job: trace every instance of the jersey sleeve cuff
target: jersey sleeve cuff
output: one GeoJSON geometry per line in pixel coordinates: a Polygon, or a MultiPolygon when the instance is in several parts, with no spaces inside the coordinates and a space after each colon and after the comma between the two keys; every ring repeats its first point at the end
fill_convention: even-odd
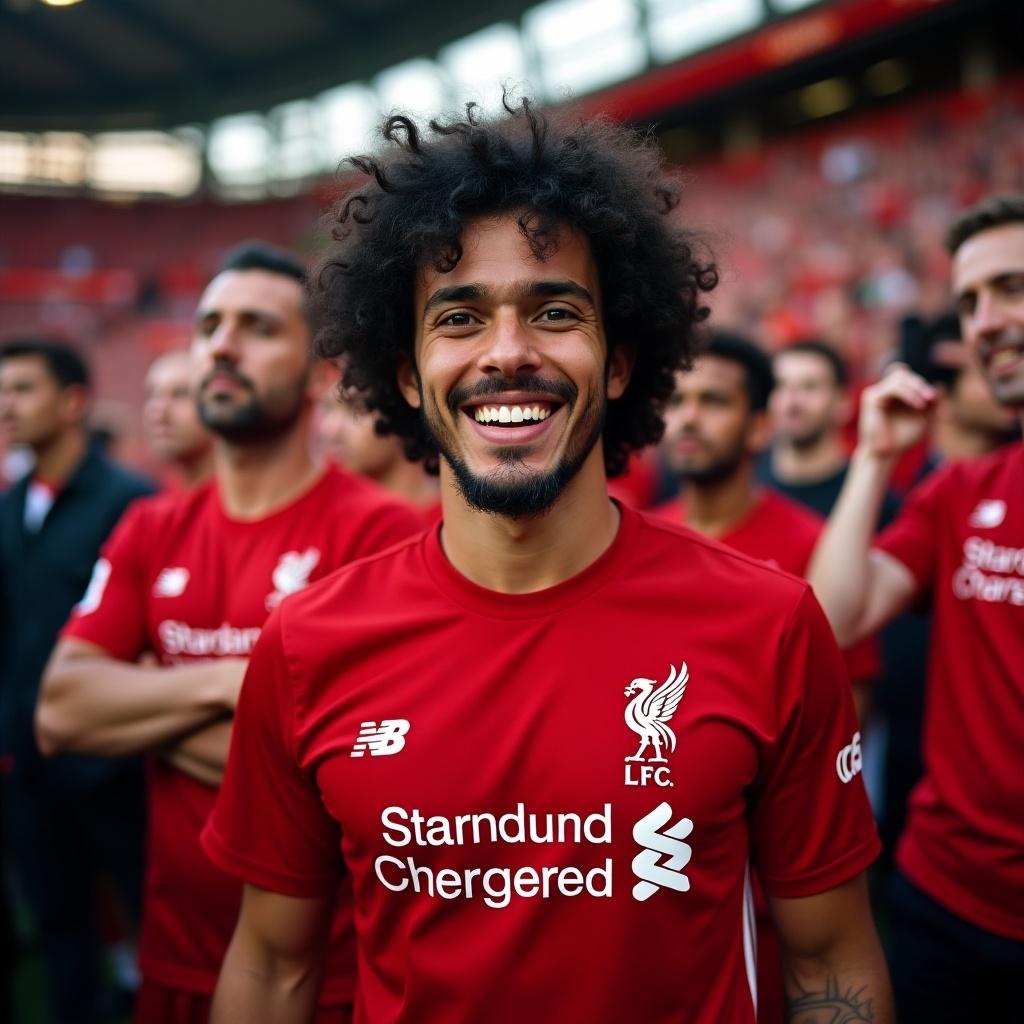
{"type": "Polygon", "coordinates": [[[212,863],[227,874],[246,884],[251,884],[270,891],[297,898],[310,898],[322,895],[326,890],[330,890],[337,882],[337,873],[333,871],[315,875],[298,875],[292,872],[284,872],[257,862],[232,848],[226,840],[218,834],[212,823],[208,822],[201,834],[200,841],[204,851],[212,863]]]}
{"type": "Polygon", "coordinates": [[[779,898],[798,898],[815,895],[841,885],[867,869],[881,852],[881,844],[876,832],[847,854],[814,872],[795,877],[770,876],[758,869],[759,877],[766,893],[779,898]]]}

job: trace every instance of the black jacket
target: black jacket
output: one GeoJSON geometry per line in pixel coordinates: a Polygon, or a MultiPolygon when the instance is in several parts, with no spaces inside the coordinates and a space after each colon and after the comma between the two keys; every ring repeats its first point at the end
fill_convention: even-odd
{"type": "MultiPolygon", "coordinates": [[[[38,533],[24,529],[24,511],[29,478],[17,482],[0,496],[0,753],[14,756],[17,765],[24,768],[38,759],[33,732],[33,716],[40,678],[60,630],[87,587],[100,547],[131,501],[154,490],[150,482],[114,464],[92,447],[59,493],[38,533]]],[[[101,763],[88,768],[84,759],[73,758],[82,764],[70,774],[80,778],[105,775],[101,763]]]]}

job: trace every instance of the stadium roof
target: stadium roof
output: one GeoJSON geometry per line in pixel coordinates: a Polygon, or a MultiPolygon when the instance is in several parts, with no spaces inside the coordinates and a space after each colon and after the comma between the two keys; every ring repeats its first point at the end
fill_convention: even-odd
{"type": "Polygon", "coordinates": [[[506,19],[515,21],[538,0],[490,0],[486,3],[468,3],[464,0],[113,0],[86,0],[73,6],[53,7],[36,0],[0,0],[0,103],[4,128],[16,130],[125,130],[171,126],[291,101],[346,81],[369,77],[389,66],[433,51],[453,40],[506,19]]]}

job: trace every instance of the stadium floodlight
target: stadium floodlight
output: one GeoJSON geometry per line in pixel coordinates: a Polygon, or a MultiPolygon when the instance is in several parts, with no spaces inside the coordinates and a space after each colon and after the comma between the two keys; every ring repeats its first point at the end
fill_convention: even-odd
{"type": "Polygon", "coordinates": [[[301,100],[283,104],[270,111],[268,119],[275,129],[276,138],[275,157],[272,177],[279,182],[298,182],[313,177],[323,169],[316,137],[314,106],[310,101],[301,100]]]}
{"type": "Polygon", "coordinates": [[[656,60],[663,63],[687,56],[755,28],[764,18],[763,0],[648,0],[648,27],[651,52],[656,60]]]}
{"type": "Polygon", "coordinates": [[[31,179],[31,146],[30,137],[22,133],[0,132],[0,184],[13,185],[24,185],[31,179]]]}
{"type": "Polygon", "coordinates": [[[807,8],[813,6],[822,2],[822,0],[769,0],[771,7],[779,13],[787,13],[807,8]]]}
{"type": "Polygon", "coordinates": [[[255,192],[266,185],[272,154],[272,137],[265,119],[257,113],[247,113],[218,119],[210,124],[207,148],[207,157],[210,168],[218,182],[230,190],[255,192]]]}
{"type": "Polygon", "coordinates": [[[640,31],[639,11],[635,0],[550,0],[526,12],[523,19],[524,32],[537,57],[544,90],[549,99],[558,99],[564,92],[585,93],[642,73],[648,62],[648,49],[640,31]]]}
{"type": "Polygon", "coordinates": [[[321,165],[329,169],[336,167],[343,158],[368,151],[374,144],[374,132],[381,119],[380,105],[375,93],[365,85],[354,83],[329,90],[321,94],[314,103],[314,113],[321,165]]]}
{"type": "Polygon", "coordinates": [[[43,5],[51,7],[61,8],[73,6],[83,1],[81,0],[39,0],[43,5]]]}
{"type": "Polygon", "coordinates": [[[435,117],[447,110],[449,106],[449,90],[444,71],[434,62],[425,58],[416,58],[392,67],[378,74],[373,83],[382,109],[386,112],[398,110],[423,118],[435,117]]]}
{"type": "Polygon", "coordinates": [[[121,194],[142,194],[181,197],[189,195],[197,189],[201,176],[201,160],[197,147],[185,138],[162,132],[139,132],[97,134],[94,138],[88,164],[87,183],[96,190],[121,194]]]}
{"type": "Polygon", "coordinates": [[[445,46],[439,53],[439,61],[449,74],[452,83],[454,103],[459,107],[470,101],[480,104],[487,113],[494,114],[501,111],[502,85],[530,94],[532,90],[528,81],[521,36],[515,26],[507,23],[499,23],[445,46]],[[503,77],[499,81],[497,68],[503,77]]]}

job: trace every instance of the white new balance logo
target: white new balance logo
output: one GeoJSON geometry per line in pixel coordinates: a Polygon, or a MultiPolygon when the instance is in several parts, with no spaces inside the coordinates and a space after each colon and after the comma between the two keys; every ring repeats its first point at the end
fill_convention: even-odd
{"type": "Polygon", "coordinates": [[[669,828],[662,830],[674,814],[668,802],[663,802],[633,826],[633,838],[643,849],[632,861],[633,872],[642,880],[635,884],[632,891],[635,900],[644,902],[662,887],[669,888],[678,892],[687,892],[690,886],[689,879],[682,871],[691,858],[692,850],[688,844],[681,841],[691,834],[694,825],[689,818],[682,818],[669,828]]]}
{"type": "Polygon", "coordinates": [[[350,754],[351,757],[362,757],[367,751],[373,756],[394,755],[405,747],[405,735],[409,732],[410,722],[403,719],[383,720],[378,724],[372,721],[362,722],[359,734],[350,754]]]}

